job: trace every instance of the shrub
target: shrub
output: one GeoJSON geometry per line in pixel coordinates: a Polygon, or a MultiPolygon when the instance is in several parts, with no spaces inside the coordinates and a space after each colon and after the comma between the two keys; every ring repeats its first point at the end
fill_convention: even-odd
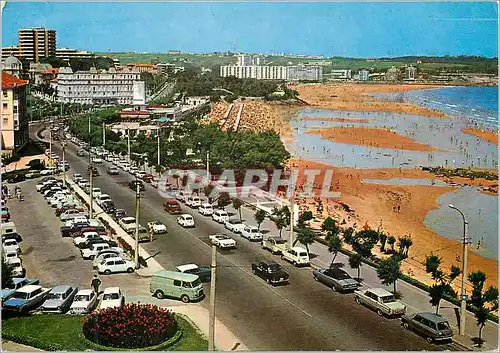
{"type": "MultiPolygon", "coordinates": [[[[117,237],[117,240],[119,244],[124,250],[130,254],[132,258],[135,258],[135,249],[127,242],[121,237],[117,237]]],[[[148,267],[148,265],[145,259],[141,256],[139,256],[139,262],[140,266],[144,267],[148,267]]]]}
{"type": "Polygon", "coordinates": [[[129,303],[120,308],[108,308],[88,315],[84,318],[83,327],[83,333],[86,338],[95,343],[106,346],[121,348],[139,348],[153,346],[157,345],[165,341],[174,336],[178,328],[175,319],[174,314],[170,311],[152,304],[141,304],[129,303]]]}

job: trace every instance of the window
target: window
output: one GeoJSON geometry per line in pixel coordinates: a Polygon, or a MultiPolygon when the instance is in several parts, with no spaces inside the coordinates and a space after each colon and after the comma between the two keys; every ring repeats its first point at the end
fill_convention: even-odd
{"type": "Polygon", "coordinates": [[[8,97],[8,92],[7,91],[3,91],[3,97],[6,98],[8,97]]]}
{"type": "Polygon", "coordinates": [[[191,286],[189,282],[182,282],[182,287],[187,288],[191,288],[191,286]]]}
{"type": "Polygon", "coordinates": [[[119,261],[115,261],[116,266],[117,265],[122,265],[126,263],[122,260],[117,260],[119,261]]]}
{"type": "Polygon", "coordinates": [[[180,287],[181,285],[181,281],[177,280],[174,280],[174,286],[180,287]]]}
{"type": "Polygon", "coordinates": [[[8,103],[3,103],[3,109],[7,109],[8,107],[8,103]]]}

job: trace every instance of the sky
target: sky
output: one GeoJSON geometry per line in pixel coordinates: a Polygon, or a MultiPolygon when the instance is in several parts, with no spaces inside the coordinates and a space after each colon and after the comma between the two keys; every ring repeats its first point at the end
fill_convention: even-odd
{"type": "Polygon", "coordinates": [[[2,46],[16,45],[18,28],[44,27],[57,30],[57,46],[100,52],[121,52],[125,51],[148,52],[165,52],[169,50],[180,50],[184,52],[204,52],[225,51],[259,53],[286,53],[354,57],[389,57],[410,55],[425,56],[461,55],[498,56],[498,6],[493,2],[477,3],[436,2],[406,3],[301,2],[148,2],[8,2],[2,12],[2,46]]]}

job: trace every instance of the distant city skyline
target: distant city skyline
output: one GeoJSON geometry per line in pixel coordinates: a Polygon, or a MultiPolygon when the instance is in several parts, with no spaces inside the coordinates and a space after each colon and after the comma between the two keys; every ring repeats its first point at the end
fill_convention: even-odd
{"type": "Polygon", "coordinates": [[[372,57],[470,55],[498,57],[498,8],[495,2],[443,3],[338,3],[306,3],[198,2],[106,3],[84,2],[8,2],[2,12],[2,46],[17,45],[19,28],[44,27],[57,30],[57,47],[67,47],[98,52],[165,52],[172,50],[200,53],[229,51],[251,53],[286,53],[367,58],[372,57]]]}

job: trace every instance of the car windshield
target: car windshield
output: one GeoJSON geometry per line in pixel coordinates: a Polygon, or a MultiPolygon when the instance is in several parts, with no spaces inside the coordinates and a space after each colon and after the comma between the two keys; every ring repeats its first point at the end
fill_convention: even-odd
{"type": "Polygon", "coordinates": [[[450,329],[450,327],[448,323],[446,322],[439,322],[438,324],[437,322],[437,326],[438,330],[445,330],[450,329]]]}
{"type": "Polygon", "coordinates": [[[259,233],[259,230],[257,228],[253,228],[249,230],[251,231],[249,232],[254,233],[259,233]]]}
{"type": "Polygon", "coordinates": [[[125,219],[121,221],[126,224],[130,224],[135,223],[135,219],[125,219]]]}
{"type": "Polygon", "coordinates": [[[89,301],[90,299],[90,295],[76,295],[74,299],[75,303],[77,301],[89,301]]]}
{"type": "Polygon", "coordinates": [[[63,294],[59,293],[49,293],[49,296],[48,294],[47,299],[52,300],[59,300],[63,299],[63,294]]]}
{"type": "Polygon", "coordinates": [[[240,220],[234,219],[236,220],[231,220],[231,223],[234,224],[240,224],[243,222],[240,220]]]}
{"type": "Polygon", "coordinates": [[[298,256],[303,257],[307,257],[307,253],[306,252],[302,252],[298,254],[300,255],[298,256]]]}
{"type": "Polygon", "coordinates": [[[275,240],[276,244],[283,244],[287,243],[287,240],[283,239],[277,239],[275,240]]]}
{"type": "Polygon", "coordinates": [[[104,294],[103,299],[104,300],[115,300],[119,299],[119,294],[117,293],[107,293],[109,294],[104,294]]]}
{"type": "Polygon", "coordinates": [[[20,292],[15,292],[13,296],[13,298],[20,299],[27,299],[28,297],[28,293],[20,292]]]}
{"type": "Polygon", "coordinates": [[[389,295],[381,297],[382,302],[384,303],[388,303],[395,302],[396,300],[394,296],[392,295],[389,295]]]}
{"type": "Polygon", "coordinates": [[[348,274],[344,272],[338,271],[340,272],[337,272],[333,273],[334,277],[340,280],[350,279],[348,278],[350,278],[348,274]]]}
{"type": "Polygon", "coordinates": [[[268,271],[271,272],[278,272],[280,270],[280,266],[277,264],[275,265],[271,265],[268,267],[268,271]]]}
{"type": "Polygon", "coordinates": [[[199,278],[194,281],[190,283],[192,288],[199,287],[197,286],[201,285],[201,281],[199,278]]]}

